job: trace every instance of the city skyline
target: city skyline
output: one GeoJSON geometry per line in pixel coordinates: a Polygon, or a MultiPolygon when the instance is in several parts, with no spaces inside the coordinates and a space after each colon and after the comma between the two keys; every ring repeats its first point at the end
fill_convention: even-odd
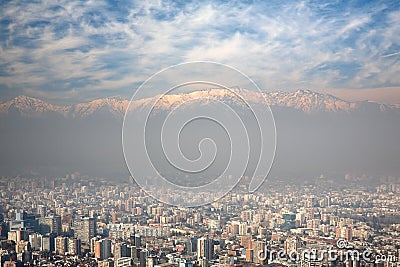
{"type": "Polygon", "coordinates": [[[0,267],[381,267],[400,267],[400,0],[297,1],[261,0],[84,0],[4,0],[0,5],[0,267]]]}

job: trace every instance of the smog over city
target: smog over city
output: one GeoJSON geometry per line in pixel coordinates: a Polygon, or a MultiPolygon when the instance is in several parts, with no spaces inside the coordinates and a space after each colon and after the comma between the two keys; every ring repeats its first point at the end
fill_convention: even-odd
{"type": "Polygon", "coordinates": [[[243,267],[257,266],[280,267],[392,267],[400,265],[400,2],[396,1],[198,1],[21,1],[2,1],[0,15],[0,266],[243,267]]]}

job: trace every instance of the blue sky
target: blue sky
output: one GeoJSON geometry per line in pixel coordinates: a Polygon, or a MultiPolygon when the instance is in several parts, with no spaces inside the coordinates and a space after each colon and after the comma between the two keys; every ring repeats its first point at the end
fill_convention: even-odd
{"type": "Polygon", "coordinates": [[[129,97],[138,85],[152,74],[170,65],[192,60],[209,60],[231,65],[249,75],[265,91],[305,89],[343,93],[383,92],[389,89],[400,97],[400,1],[293,1],[74,1],[1,1],[0,17],[0,98],[5,99],[22,94],[60,103],[72,103],[110,96],[129,97]]]}

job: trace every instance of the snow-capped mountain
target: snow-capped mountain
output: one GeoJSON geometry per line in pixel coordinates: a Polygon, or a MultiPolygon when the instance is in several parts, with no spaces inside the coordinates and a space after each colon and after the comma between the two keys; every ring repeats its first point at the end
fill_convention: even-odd
{"type": "MultiPolygon", "coordinates": [[[[182,104],[188,114],[195,114],[197,106],[191,103],[210,106],[211,113],[213,100],[222,101],[241,112],[241,116],[251,132],[253,126],[251,114],[241,109],[244,104],[238,95],[262,108],[268,103],[273,111],[277,135],[277,148],[272,177],[313,177],[322,173],[344,174],[350,172],[394,175],[400,172],[399,162],[400,154],[398,138],[400,134],[400,106],[391,106],[368,101],[356,102],[345,101],[334,96],[306,90],[298,90],[294,92],[276,92],[260,93],[238,89],[233,91],[220,89],[209,89],[200,91],[140,99],[129,104],[129,100],[118,98],[108,98],[67,106],[54,105],[38,99],[24,96],[17,97],[0,105],[0,146],[2,150],[0,165],[3,175],[19,175],[27,170],[47,175],[63,175],[67,172],[74,171],[97,175],[127,175],[121,144],[122,118],[127,108],[138,114],[137,119],[144,118],[141,112],[155,105],[157,115],[148,126],[152,135],[156,136],[159,124],[170,110],[182,104]]],[[[214,140],[222,140],[224,136],[216,127],[204,127],[204,131],[191,131],[189,126],[186,133],[188,138],[182,138],[182,147],[189,147],[197,134],[218,137],[214,140]]],[[[252,157],[257,158],[256,150],[252,157]]]]}
{"type": "Polygon", "coordinates": [[[128,105],[129,100],[124,99],[108,98],[103,99],[99,99],[91,101],[87,103],[83,103],[72,106],[68,108],[68,114],[73,117],[86,117],[99,112],[106,112],[110,113],[115,116],[119,116],[123,115],[128,105]]]}
{"type": "Polygon", "coordinates": [[[34,117],[43,114],[58,114],[63,116],[72,118],[81,117],[87,117],[99,113],[109,113],[117,117],[123,115],[128,105],[129,101],[125,99],[107,98],[94,100],[86,103],[81,103],[70,106],[61,106],[53,105],[38,99],[25,96],[19,96],[0,105],[0,114],[9,114],[16,113],[25,117],[34,117]]]}
{"type": "Polygon", "coordinates": [[[298,90],[294,92],[276,92],[268,93],[264,94],[270,106],[280,106],[294,108],[306,112],[325,111],[329,111],[334,112],[343,111],[348,112],[352,110],[357,109],[358,104],[353,102],[349,102],[328,94],[324,94],[318,93],[308,90],[298,90]]]}
{"type": "Polygon", "coordinates": [[[52,113],[50,112],[56,113],[65,114],[69,107],[65,107],[53,105],[38,99],[26,96],[19,96],[4,103],[0,104],[0,113],[6,114],[16,112],[24,116],[34,116],[47,113],[52,113]]]}
{"type": "Polygon", "coordinates": [[[347,112],[359,108],[359,103],[349,102],[328,94],[323,94],[307,90],[298,90],[294,92],[280,92],[282,91],[260,93],[252,91],[244,90],[212,89],[183,94],[158,96],[152,98],[144,99],[131,103],[130,109],[141,110],[144,106],[155,104],[155,109],[163,109],[167,110],[172,109],[177,106],[194,99],[199,99],[200,104],[206,105],[212,100],[217,100],[234,105],[239,106],[245,105],[244,100],[256,104],[275,106],[291,108],[308,113],[320,111],[331,112],[347,112]]]}
{"type": "Polygon", "coordinates": [[[25,96],[19,96],[7,102],[0,104],[0,114],[18,113],[20,115],[29,117],[49,113],[53,113],[60,114],[65,117],[76,118],[89,117],[95,114],[104,113],[109,113],[114,116],[121,117],[129,106],[130,110],[141,110],[149,105],[154,105],[155,110],[170,110],[177,106],[195,99],[200,103],[206,105],[213,100],[217,100],[239,106],[244,104],[242,98],[255,104],[265,105],[265,102],[272,107],[283,107],[298,110],[306,113],[321,112],[349,112],[357,110],[373,110],[386,111],[400,108],[397,106],[391,106],[368,101],[358,102],[351,102],[343,100],[329,94],[324,94],[315,92],[308,90],[299,90],[292,92],[283,92],[281,91],[261,93],[242,89],[229,90],[225,89],[209,89],[195,92],[158,96],[133,101],[130,105],[128,99],[114,98],[107,98],[94,100],[86,103],[82,103],[70,106],[61,106],[53,105],[38,99],[25,96]]]}

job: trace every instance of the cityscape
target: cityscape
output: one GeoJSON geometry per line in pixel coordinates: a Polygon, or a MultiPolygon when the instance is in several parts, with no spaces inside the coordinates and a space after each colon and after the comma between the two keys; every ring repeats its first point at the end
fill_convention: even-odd
{"type": "Polygon", "coordinates": [[[245,184],[241,184],[221,200],[200,208],[183,208],[166,205],[146,195],[132,180],[112,181],[107,179],[91,178],[76,173],[60,178],[2,178],[0,183],[1,193],[1,266],[133,266],[142,267],[177,266],[182,267],[203,266],[340,266],[352,267],[367,266],[400,266],[400,178],[380,177],[379,181],[371,185],[367,178],[347,175],[342,186],[322,176],[301,184],[287,181],[266,181],[262,192],[252,194],[244,193],[245,184]]]}
{"type": "Polygon", "coordinates": [[[313,0],[28,0],[0,0],[0,267],[366,267],[400,267],[400,0],[357,0],[335,1],[313,0]]]}

